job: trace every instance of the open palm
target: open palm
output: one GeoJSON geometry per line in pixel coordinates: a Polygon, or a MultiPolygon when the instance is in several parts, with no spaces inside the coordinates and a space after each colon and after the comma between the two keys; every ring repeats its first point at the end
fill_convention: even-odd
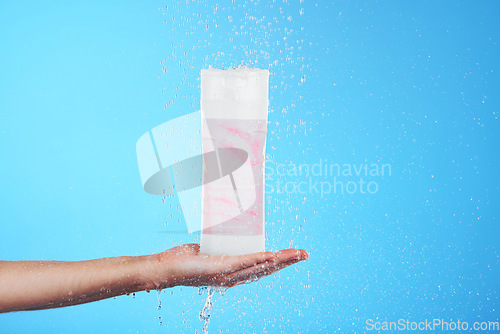
{"type": "Polygon", "coordinates": [[[169,273],[175,277],[176,285],[193,286],[221,286],[230,287],[263,277],[272,274],[281,269],[308,258],[308,254],[305,250],[289,249],[283,250],[276,252],[263,252],[237,256],[233,256],[221,255],[213,256],[200,253],[200,246],[197,244],[187,244],[172,248],[162,253],[158,254],[160,263],[167,263],[173,265],[174,271],[169,273]]]}

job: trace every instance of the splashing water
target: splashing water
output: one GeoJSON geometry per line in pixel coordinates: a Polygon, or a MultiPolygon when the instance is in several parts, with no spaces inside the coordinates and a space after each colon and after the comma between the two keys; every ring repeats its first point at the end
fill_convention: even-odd
{"type": "Polygon", "coordinates": [[[215,289],[211,287],[204,287],[204,289],[200,289],[199,294],[200,294],[205,290],[209,291],[208,292],[207,299],[206,298],[205,304],[203,308],[200,312],[199,317],[200,321],[204,321],[204,326],[202,330],[204,334],[208,333],[208,326],[210,321],[211,313],[213,306],[212,300],[215,289]]]}
{"type": "Polygon", "coordinates": [[[215,292],[219,292],[221,296],[225,296],[224,295],[227,289],[218,287],[200,287],[198,291],[199,295],[203,294],[206,290],[208,292],[204,307],[200,312],[199,317],[200,321],[204,321],[203,333],[208,334],[208,326],[210,321],[211,313],[213,306],[213,296],[215,292]]]}
{"type": "Polygon", "coordinates": [[[161,290],[157,290],[158,308],[157,306],[158,310],[161,310],[162,306],[161,301],[161,290]]]}
{"type": "Polygon", "coordinates": [[[203,287],[199,287],[198,290],[198,294],[201,295],[207,291],[207,287],[205,286],[203,287]]]}
{"type": "MultiPolygon", "coordinates": [[[[161,310],[162,306],[161,299],[161,290],[157,290],[158,307],[156,308],[159,310],[161,310]]],[[[164,324],[163,323],[161,315],[159,317],[158,315],[159,324],[160,326],[164,324]]]]}

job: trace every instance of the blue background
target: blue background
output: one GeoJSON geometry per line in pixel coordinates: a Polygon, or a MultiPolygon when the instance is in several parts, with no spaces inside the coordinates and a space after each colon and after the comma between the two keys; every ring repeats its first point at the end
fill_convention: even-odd
{"type": "MultiPolygon", "coordinates": [[[[271,164],[391,164],[391,175],[365,178],[378,184],[376,194],[266,192],[267,249],[298,247],[309,250],[311,259],[258,282],[229,290],[225,296],[216,297],[209,331],[229,333],[364,332],[366,319],[396,321],[401,318],[416,321],[437,318],[456,321],[499,321],[500,262],[498,209],[500,205],[499,150],[500,32],[497,2],[395,2],[301,1],[190,2],[146,1],[68,2],[0,1],[0,259],[80,260],[111,256],[151,254],[178,244],[199,241],[199,234],[187,234],[177,199],[151,196],[142,190],[135,154],[135,142],[144,132],[170,119],[199,109],[199,71],[210,66],[224,68],[243,65],[271,70],[267,155],[271,164]]],[[[163,309],[157,310],[157,293],[145,293],[60,309],[0,315],[0,333],[144,333],[199,332],[203,325],[197,318],[205,299],[193,288],[175,288],[161,292],[163,309]]],[[[332,182],[331,176],[303,174],[267,177],[267,183],[332,182]]],[[[343,182],[360,178],[342,177],[343,182]]]]}

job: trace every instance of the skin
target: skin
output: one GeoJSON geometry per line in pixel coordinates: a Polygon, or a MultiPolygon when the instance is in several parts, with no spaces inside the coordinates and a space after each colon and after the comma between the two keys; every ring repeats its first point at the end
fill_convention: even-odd
{"type": "Polygon", "coordinates": [[[188,244],[175,247],[159,254],[133,257],[116,257],[74,262],[64,261],[0,261],[0,313],[25,310],[37,310],[76,305],[140,291],[156,290],[178,286],[214,286],[231,287],[272,274],[281,269],[308,258],[308,254],[305,250],[290,249],[273,252],[264,252],[238,256],[211,256],[200,253],[198,244],[188,244]]]}

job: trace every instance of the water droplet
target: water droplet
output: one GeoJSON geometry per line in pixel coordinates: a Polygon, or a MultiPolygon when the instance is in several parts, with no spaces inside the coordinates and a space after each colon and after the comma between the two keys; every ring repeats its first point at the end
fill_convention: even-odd
{"type": "Polygon", "coordinates": [[[158,310],[161,310],[162,305],[161,302],[161,298],[160,293],[161,295],[161,290],[157,290],[158,307],[158,310]]]}
{"type": "Polygon", "coordinates": [[[204,321],[204,325],[203,330],[202,328],[203,333],[208,333],[208,326],[210,321],[211,313],[213,306],[212,300],[215,290],[212,286],[207,288],[208,293],[206,301],[202,311],[200,311],[199,317],[200,321],[204,321]]]}
{"type": "Polygon", "coordinates": [[[211,315],[211,311],[213,307],[213,301],[212,303],[213,296],[215,292],[219,292],[223,296],[228,288],[220,287],[200,287],[198,291],[200,295],[206,291],[208,292],[206,302],[201,312],[200,310],[199,317],[200,321],[204,321],[204,326],[202,330],[204,334],[208,333],[208,327],[210,320],[211,315]]]}
{"type": "Polygon", "coordinates": [[[199,287],[198,290],[198,294],[201,295],[207,291],[207,287],[199,287]]]}

